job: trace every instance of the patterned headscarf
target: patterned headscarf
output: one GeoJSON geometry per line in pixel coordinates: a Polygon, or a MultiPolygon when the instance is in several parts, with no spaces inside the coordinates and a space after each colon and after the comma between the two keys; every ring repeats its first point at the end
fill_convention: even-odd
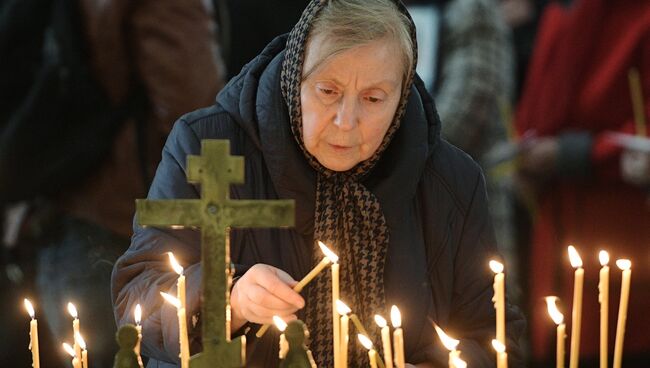
{"type": "MultiPolygon", "coordinates": [[[[392,122],[380,146],[371,158],[360,163],[348,171],[338,172],[325,168],[306,149],[303,141],[300,96],[303,64],[308,35],[316,14],[332,0],[312,0],[291,32],[287,41],[285,57],[282,65],[281,88],[288,107],[292,132],[303,153],[310,164],[318,172],[315,212],[315,239],[323,241],[338,254],[341,267],[341,299],[348,304],[363,322],[377,347],[380,340],[379,332],[374,323],[374,314],[383,314],[387,311],[384,290],[384,269],[389,237],[388,227],[378,199],[361,182],[376,164],[400,125],[400,121],[404,113],[417,61],[415,30],[412,20],[410,30],[413,46],[413,66],[403,85],[401,99],[392,122]]],[[[331,272],[322,272],[307,290],[305,317],[311,338],[310,347],[319,366],[333,367],[331,281],[331,272]]],[[[349,345],[349,360],[353,366],[367,365],[367,355],[361,351],[354,338],[349,345]]],[[[324,257],[314,241],[313,262],[317,263],[324,257]]],[[[410,19],[407,11],[401,2],[396,1],[397,8],[410,19]]]]}

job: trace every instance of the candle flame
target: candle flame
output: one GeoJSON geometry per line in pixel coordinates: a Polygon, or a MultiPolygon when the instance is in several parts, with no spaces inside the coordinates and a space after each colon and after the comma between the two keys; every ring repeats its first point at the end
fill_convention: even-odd
{"type": "Polygon", "coordinates": [[[563,315],[559,310],[556,304],[556,303],[558,299],[556,296],[550,296],[545,298],[547,305],[547,309],[549,314],[556,325],[563,323],[563,315]]]}
{"type": "Polygon", "coordinates": [[[274,323],[278,329],[279,330],[282,332],[284,332],[287,327],[287,323],[278,316],[274,315],[273,318],[274,323]]]}
{"type": "Polygon", "coordinates": [[[497,353],[501,353],[505,352],[506,348],[504,344],[503,344],[499,341],[495,339],[492,340],[492,345],[495,350],[497,353]]]}
{"type": "Polygon", "coordinates": [[[318,240],[318,244],[321,250],[329,260],[333,263],[337,263],[339,258],[338,257],[335,253],[330,250],[323,242],[319,241],[318,240]]]}
{"type": "Polygon", "coordinates": [[[341,315],[346,315],[350,313],[351,313],[351,309],[344,303],[340,300],[336,300],[336,304],[337,312],[341,315]]]}
{"type": "Polygon", "coordinates": [[[568,245],[568,250],[570,261],[571,264],[573,268],[578,268],[582,267],[583,263],[581,258],[579,254],[575,248],[571,244],[569,247],[568,245]]]}
{"type": "Polygon", "coordinates": [[[32,319],[36,318],[35,317],[35,312],[32,304],[29,300],[25,298],[24,301],[24,305],[27,311],[31,318],[32,319]]]}
{"type": "Polygon", "coordinates": [[[400,328],[401,326],[401,315],[399,310],[397,306],[393,305],[391,308],[391,322],[394,328],[400,328]]]}
{"type": "Polygon", "coordinates": [[[62,346],[65,351],[71,356],[74,358],[76,358],[76,355],[74,349],[67,343],[63,343],[62,346]]]}
{"type": "Polygon", "coordinates": [[[434,327],[441,341],[447,350],[451,351],[455,350],[458,345],[460,341],[452,338],[447,335],[440,327],[435,324],[434,323],[434,327]]]}
{"type": "Polygon", "coordinates": [[[467,363],[459,357],[453,357],[452,361],[455,368],[465,368],[467,367],[467,363]]]}
{"type": "Polygon", "coordinates": [[[85,341],[81,335],[80,333],[76,333],[75,336],[75,340],[82,350],[86,350],[86,345],[85,341]]]}
{"type": "Polygon", "coordinates": [[[627,259],[618,259],[616,262],[617,267],[618,267],[622,270],[629,270],[631,267],[631,261],[627,259]]]}
{"type": "Polygon", "coordinates": [[[184,270],[182,266],[178,263],[172,252],[168,252],[169,259],[173,269],[178,275],[182,275],[184,270]]]}
{"type": "Polygon", "coordinates": [[[134,317],[136,325],[140,325],[141,321],[142,313],[142,309],[140,304],[137,304],[134,311],[134,317]]]}
{"type": "Polygon", "coordinates": [[[78,317],[78,313],[76,307],[70,301],[67,306],[68,311],[71,316],[75,319],[79,318],[78,317]]]}
{"type": "Polygon", "coordinates": [[[495,274],[502,273],[504,269],[504,265],[498,261],[492,260],[489,262],[489,266],[491,269],[495,274]]]}
{"type": "Polygon", "coordinates": [[[604,250],[601,250],[599,253],[599,259],[601,266],[606,266],[609,262],[610,258],[608,252],[604,250]]]}
{"type": "Polygon", "coordinates": [[[376,324],[381,328],[383,328],[387,326],[387,321],[381,316],[376,314],[374,317],[376,324]]]}
{"type": "Polygon", "coordinates": [[[164,292],[160,292],[161,296],[168,302],[174,306],[178,309],[182,306],[181,305],[180,300],[173,296],[164,292]]]}
{"type": "Polygon", "coordinates": [[[373,344],[370,339],[366,336],[362,334],[358,334],[358,339],[364,347],[368,350],[369,350],[373,348],[373,344]]]}

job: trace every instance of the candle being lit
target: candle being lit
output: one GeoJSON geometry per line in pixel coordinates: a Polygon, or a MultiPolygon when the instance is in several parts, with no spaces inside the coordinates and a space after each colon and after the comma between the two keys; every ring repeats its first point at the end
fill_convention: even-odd
{"type": "Polygon", "coordinates": [[[492,345],[495,350],[497,354],[497,368],[507,368],[508,364],[507,363],[507,358],[506,347],[499,341],[495,339],[492,340],[492,345]]]}
{"type": "Polygon", "coordinates": [[[171,304],[177,308],[177,313],[179,325],[179,336],[180,352],[181,368],[189,368],[189,346],[187,330],[186,313],[185,309],[181,305],[180,301],[176,298],[164,292],[160,292],[164,299],[171,304]]]}
{"type": "Polygon", "coordinates": [[[398,368],[404,368],[405,366],[404,346],[403,339],[403,331],[401,327],[401,314],[397,306],[393,305],[391,308],[391,322],[393,326],[394,330],[393,335],[393,345],[395,352],[395,363],[398,368]]]}
{"type": "Polygon", "coordinates": [[[467,367],[467,363],[462,359],[461,360],[460,356],[455,356],[453,359],[452,363],[454,368],[465,368],[467,367]]]}
{"type": "Polygon", "coordinates": [[[75,341],[77,341],[80,347],[82,352],[81,359],[82,367],[84,368],[88,368],[88,357],[86,344],[81,334],[77,334],[75,337],[75,341]]]}
{"type": "MultiPolygon", "coordinates": [[[[318,244],[321,250],[325,255],[325,256],[318,265],[317,265],[304,277],[292,289],[297,292],[301,292],[304,287],[310,282],[326,267],[331,263],[338,263],[338,256],[326,247],[325,244],[318,240],[318,244]]],[[[258,338],[262,337],[268,329],[270,325],[266,324],[260,328],[256,334],[258,338]]]]}
{"type": "Polygon", "coordinates": [[[607,368],[608,352],[608,314],[609,292],[609,269],[608,265],[609,261],[609,256],[608,252],[601,250],[599,253],[599,260],[602,267],[599,273],[599,282],[598,287],[599,291],[599,295],[598,299],[600,304],[600,368],[607,368]]]}
{"type": "Polygon", "coordinates": [[[375,315],[375,321],[381,330],[381,334],[383,349],[383,354],[385,362],[387,367],[394,367],[393,363],[392,352],[389,327],[388,327],[387,322],[383,317],[379,315],[375,315]]]}
{"type": "MultiPolygon", "coordinates": [[[[68,312],[73,318],[73,337],[75,337],[80,333],[80,326],[78,317],[78,313],[76,307],[70,301],[67,306],[68,312]]],[[[76,338],[75,338],[73,342],[74,351],[77,358],[81,358],[81,350],[76,338]]]]}
{"type": "Polygon", "coordinates": [[[377,353],[373,347],[373,345],[370,339],[366,336],[362,334],[357,334],[358,338],[361,343],[368,351],[369,360],[371,368],[378,368],[377,361],[377,353]]]}
{"type": "Polygon", "coordinates": [[[631,261],[626,259],[620,259],[616,261],[617,267],[622,270],[621,293],[618,315],[616,335],[614,356],[613,365],[614,368],[620,368],[622,363],[623,346],[629,297],[631,277],[631,261]]]}
{"type": "Polygon", "coordinates": [[[556,368],[564,368],[565,350],[566,330],[566,326],[563,321],[564,321],[564,316],[559,310],[556,304],[558,298],[554,296],[550,296],[545,298],[546,300],[548,312],[554,322],[557,326],[556,359],[556,368]]]}
{"type": "Polygon", "coordinates": [[[493,300],[496,313],[496,336],[498,341],[505,346],[506,342],[505,333],[505,288],[504,281],[505,277],[503,272],[504,268],[503,264],[495,260],[491,260],[488,265],[495,274],[493,287],[494,289],[494,295],[493,300]]]}
{"type": "Polygon", "coordinates": [[[434,327],[442,343],[449,352],[449,357],[448,364],[449,368],[458,368],[456,360],[460,356],[460,351],[456,350],[458,345],[460,341],[456,339],[450,337],[438,326],[434,323],[434,327]]]}
{"type": "Polygon", "coordinates": [[[281,333],[280,337],[279,346],[279,359],[284,359],[289,349],[289,346],[285,336],[284,332],[287,327],[287,323],[278,316],[273,316],[273,320],[275,325],[281,333]]]}
{"type": "Polygon", "coordinates": [[[32,354],[32,364],[33,368],[40,368],[39,344],[38,331],[38,326],[37,321],[35,317],[35,312],[32,304],[28,299],[24,299],[24,305],[31,319],[30,324],[30,343],[29,348],[32,354]]]}
{"type": "Polygon", "coordinates": [[[72,364],[73,368],[82,368],[81,365],[79,358],[77,357],[73,348],[67,343],[63,343],[62,345],[64,350],[72,357],[72,364]]]}
{"type": "Polygon", "coordinates": [[[348,354],[349,334],[349,318],[348,314],[350,314],[351,310],[346,304],[337,299],[336,304],[337,311],[340,316],[341,331],[340,352],[340,363],[342,368],[347,367],[348,354]]]}
{"type": "Polygon", "coordinates": [[[570,357],[570,368],[577,368],[579,360],[581,323],[582,305],[583,294],[584,276],[583,262],[577,251],[573,246],[569,246],[568,251],[571,265],[575,269],[572,314],[570,357]]]}

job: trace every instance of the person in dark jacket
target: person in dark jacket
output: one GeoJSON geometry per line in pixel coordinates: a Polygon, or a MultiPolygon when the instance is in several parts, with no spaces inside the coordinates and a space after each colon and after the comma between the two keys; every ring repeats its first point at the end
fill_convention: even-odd
{"type": "MultiPolygon", "coordinates": [[[[245,184],[230,187],[232,199],[294,199],[296,204],[296,227],[289,229],[234,229],[231,233],[231,255],[238,278],[233,287],[231,297],[233,335],[246,334],[247,367],[278,367],[278,334],[270,331],[260,339],[254,336],[260,324],[271,322],[274,313],[287,320],[298,317],[306,322],[311,335],[310,348],[319,367],[332,367],[329,272],[323,272],[299,295],[290,288],[323,257],[314,242],[322,239],[339,255],[341,267],[341,297],[363,321],[375,342],[380,340],[372,318],[376,312],[387,317],[391,304],[402,309],[406,360],[409,366],[426,367],[446,365],[448,354],[434,333],[433,321],[460,340],[461,357],[474,367],[493,367],[495,358],[490,343],[495,334],[492,276],[487,262],[498,255],[487,207],[484,178],[476,162],[440,138],[440,124],[432,99],[415,73],[417,50],[412,22],[402,3],[389,0],[313,0],[289,35],[276,38],[220,92],[215,105],[186,115],[176,123],[167,142],[148,199],[197,198],[200,190],[186,181],[186,156],[199,154],[201,139],[230,139],[231,154],[245,156],[245,184]]],[[[140,302],[144,308],[142,353],[150,357],[150,367],[178,367],[178,330],[175,308],[163,304],[159,291],[175,292],[176,274],[171,270],[166,253],[171,250],[186,268],[188,326],[200,309],[200,231],[142,228],[136,225],[130,249],[117,261],[113,273],[113,302],[118,325],[132,321],[133,307],[140,302]]],[[[519,342],[525,323],[517,308],[507,305],[507,344],[512,366],[522,366],[519,342]]],[[[357,344],[350,343],[349,365],[367,365],[367,357],[357,344]]],[[[189,328],[192,353],[200,351],[198,328],[189,328]]]]}

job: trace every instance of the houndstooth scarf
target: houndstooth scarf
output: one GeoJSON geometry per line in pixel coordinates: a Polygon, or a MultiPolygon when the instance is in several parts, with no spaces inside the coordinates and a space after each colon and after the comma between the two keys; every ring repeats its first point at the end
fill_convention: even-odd
{"type": "MultiPolygon", "coordinates": [[[[401,99],[392,122],[380,146],[371,158],[358,164],[347,172],[336,172],[323,167],[305,148],[302,135],[302,123],[300,99],[300,89],[305,48],[309,31],[315,15],[327,4],[329,0],[312,0],[291,32],[287,41],[285,57],[282,65],[281,88],[288,107],[292,132],[309,163],[318,172],[315,212],[315,240],[323,241],[338,254],[341,272],[341,299],[349,305],[368,330],[375,345],[381,347],[379,331],[374,322],[374,314],[387,312],[384,291],[384,267],[389,238],[388,227],[378,199],[360,182],[376,164],[397,130],[404,112],[415,69],[417,54],[415,28],[411,22],[411,35],[414,47],[414,58],[412,71],[403,86],[401,99]]],[[[307,289],[305,315],[311,338],[310,346],[319,367],[333,367],[331,280],[331,272],[322,272],[307,289]]],[[[367,356],[355,339],[350,338],[349,351],[349,361],[352,366],[367,365],[367,356]]],[[[324,257],[314,241],[313,262],[317,263],[324,257]]],[[[411,19],[402,3],[397,0],[398,8],[411,19]]]]}

